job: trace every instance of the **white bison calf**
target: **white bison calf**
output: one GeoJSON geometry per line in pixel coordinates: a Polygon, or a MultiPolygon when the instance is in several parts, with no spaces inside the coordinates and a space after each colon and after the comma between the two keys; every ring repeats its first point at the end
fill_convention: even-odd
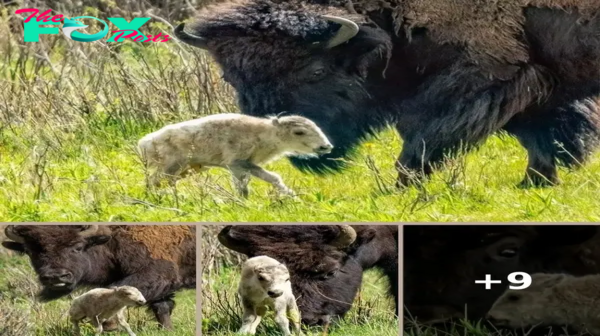
{"type": "Polygon", "coordinates": [[[269,308],[273,309],[276,315],[275,320],[285,336],[291,336],[288,317],[291,319],[295,332],[300,335],[303,335],[300,328],[300,313],[298,308],[291,288],[290,277],[286,266],[274,259],[266,256],[258,256],[249,259],[242,265],[242,276],[238,291],[244,310],[242,325],[238,333],[242,334],[246,333],[254,335],[261,320],[269,308]]]}
{"type": "Polygon", "coordinates": [[[498,327],[525,328],[534,326],[567,325],[581,332],[588,332],[596,335],[600,335],[600,292],[600,275],[590,275],[579,277],[562,274],[550,274],[539,273],[531,275],[532,283],[528,288],[521,290],[515,290],[507,289],[496,301],[488,313],[487,318],[498,327]]]}
{"type": "Polygon", "coordinates": [[[127,307],[134,307],[143,305],[147,302],[140,291],[134,287],[128,286],[120,286],[122,287],[104,288],[93,289],[75,298],[72,303],[69,313],[71,322],[74,324],[75,331],[75,335],[80,335],[79,323],[85,318],[89,318],[96,331],[95,335],[99,335],[103,332],[102,323],[116,315],[118,324],[125,329],[130,336],[135,336],[135,334],[131,329],[125,318],[124,314],[127,307]]]}
{"type": "Polygon", "coordinates": [[[227,168],[232,172],[236,188],[243,197],[248,197],[248,183],[251,175],[270,183],[282,193],[292,195],[293,191],[286,186],[279,175],[265,170],[261,166],[284,155],[317,155],[330,153],[333,147],[328,139],[317,125],[309,119],[298,116],[290,116],[266,118],[259,118],[240,114],[226,113],[209,116],[166,126],[159,130],[143,137],[137,144],[147,166],[156,168],[149,181],[150,185],[159,186],[162,178],[167,176],[172,186],[178,178],[186,176],[192,170],[198,172],[211,167],[227,168]]]}

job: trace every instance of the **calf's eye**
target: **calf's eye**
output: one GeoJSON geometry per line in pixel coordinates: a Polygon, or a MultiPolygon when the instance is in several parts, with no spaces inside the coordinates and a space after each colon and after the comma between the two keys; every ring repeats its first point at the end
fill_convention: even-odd
{"type": "Polygon", "coordinates": [[[293,134],[298,136],[302,136],[306,134],[304,131],[303,131],[297,130],[299,131],[294,131],[293,134]]]}
{"type": "Polygon", "coordinates": [[[259,281],[264,281],[265,279],[266,278],[260,275],[258,277],[259,281]]]}

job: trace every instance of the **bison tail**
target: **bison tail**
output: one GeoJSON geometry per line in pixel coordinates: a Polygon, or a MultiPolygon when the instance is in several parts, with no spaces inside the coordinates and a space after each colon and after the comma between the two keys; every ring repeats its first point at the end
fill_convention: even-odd
{"type": "Polygon", "coordinates": [[[584,163],[592,152],[597,148],[600,143],[600,95],[594,99],[586,99],[578,101],[565,108],[558,111],[558,117],[552,131],[556,147],[556,158],[558,163],[569,168],[577,167],[584,163]]]}

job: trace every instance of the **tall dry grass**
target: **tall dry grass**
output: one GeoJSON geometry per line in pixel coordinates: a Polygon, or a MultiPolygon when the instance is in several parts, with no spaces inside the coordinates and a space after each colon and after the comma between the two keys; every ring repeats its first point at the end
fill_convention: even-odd
{"type": "Polygon", "coordinates": [[[175,8],[192,8],[197,1],[153,1],[164,5],[157,7],[146,1],[25,1],[18,6],[3,7],[0,23],[0,109],[0,120],[6,133],[17,125],[27,125],[33,136],[40,130],[46,134],[32,137],[32,145],[43,143],[51,150],[61,145],[62,133],[75,130],[82,125],[97,122],[114,122],[126,132],[127,128],[144,121],[153,124],[163,123],[184,116],[188,118],[208,113],[235,110],[232,101],[232,90],[219,77],[218,71],[205,52],[183,45],[173,38],[167,43],[106,43],[102,40],[90,43],[82,43],[68,40],[61,35],[43,35],[37,43],[23,43],[22,16],[14,14],[14,9],[27,7],[56,8],[55,12],[71,16],[88,15],[104,18],[115,14],[129,19],[138,16],[150,16],[154,19],[141,28],[143,32],[154,34],[160,32],[170,35],[174,24],[192,14],[174,15],[175,8]],[[45,129],[49,126],[54,127],[54,131],[45,129]]]}

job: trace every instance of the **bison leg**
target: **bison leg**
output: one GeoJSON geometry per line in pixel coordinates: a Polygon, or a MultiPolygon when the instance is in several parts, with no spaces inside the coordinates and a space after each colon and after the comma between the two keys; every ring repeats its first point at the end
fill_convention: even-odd
{"type": "Polygon", "coordinates": [[[564,90],[556,90],[551,99],[541,107],[533,108],[514,118],[505,126],[506,131],[515,136],[527,151],[528,155],[528,164],[525,177],[520,185],[524,187],[553,185],[560,183],[557,172],[557,164],[572,168],[576,168],[586,161],[589,155],[598,144],[600,136],[600,84],[595,84],[590,87],[588,83],[587,88],[578,88],[572,92],[564,90]]]}
{"type": "Polygon", "coordinates": [[[118,330],[118,322],[116,316],[113,316],[102,323],[103,330],[106,331],[114,331],[118,330]]]}
{"type": "Polygon", "coordinates": [[[171,318],[171,314],[173,310],[175,303],[172,299],[166,299],[168,300],[158,301],[154,302],[149,305],[154,314],[156,319],[163,328],[167,330],[173,330],[171,318]]]}
{"type": "Polygon", "coordinates": [[[399,119],[396,127],[406,142],[398,161],[397,167],[399,171],[397,186],[404,186],[431,174],[434,168],[448,156],[460,154],[473,148],[507,124],[509,120],[546,95],[550,89],[548,77],[543,70],[535,66],[525,66],[509,81],[500,81],[482,75],[477,67],[458,61],[433,78],[421,84],[417,94],[410,100],[405,102],[402,107],[408,117],[405,121],[399,119]]]}

